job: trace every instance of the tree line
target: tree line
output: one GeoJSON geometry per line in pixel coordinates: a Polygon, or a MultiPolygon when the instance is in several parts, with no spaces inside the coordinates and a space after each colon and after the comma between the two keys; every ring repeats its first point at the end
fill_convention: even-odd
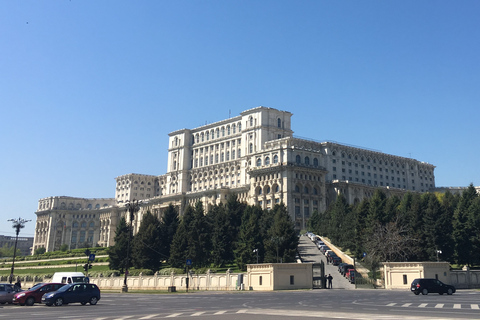
{"type": "Polygon", "coordinates": [[[313,232],[328,237],[331,241],[345,250],[349,250],[356,258],[363,259],[373,270],[381,261],[435,261],[439,260],[469,266],[480,264],[480,197],[471,184],[462,194],[442,193],[407,193],[402,197],[393,196],[389,197],[380,189],[376,190],[373,196],[354,205],[349,205],[343,195],[339,195],[334,203],[323,213],[314,212],[309,222],[309,226],[313,232]]]}
{"type": "Polygon", "coordinates": [[[254,263],[283,262],[291,262],[295,261],[298,238],[294,228],[294,224],[290,217],[284,204],[278,204],[270,210],[263,210],[258,206],[247,205],[238,201],[236,195],[230,195],[225,204],[215,205],[205,212],[202,201],[197,202],[194,206],[187,206],[181,219],[174,205],[169,206],[160,219],[148,211],[143,216],[137,233],[131,238],[131,227],[123,217],[117,228],[115,236],[115,245],[109,248],[109,261],[110,269],[118,270],[123,273],[125,268],[148,269],[156,272],[165,265],[177,268],[184,268],[187,259],[191,260],[192,268],[221,267],[233,264],[245,272],[248,264],[254,263]]]}

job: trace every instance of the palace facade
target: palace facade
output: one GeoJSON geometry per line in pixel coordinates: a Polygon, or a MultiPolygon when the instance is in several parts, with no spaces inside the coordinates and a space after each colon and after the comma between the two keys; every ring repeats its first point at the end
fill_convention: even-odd
{"type": "Polygon", "coordinates": [[[169,204],[174,204],[181,216],[187,206],[202,200],[206,212],[213,206],[225,202],[229,194],[236,194],[239,201],[269,209],[280,202],[285,204],[298,230],[305,228],[309,218],[314,211],[323,212],[339,193],[345,195],[349,203],[355,203],[371,196],[377,188],[381,188],[389,195],[401,195],[408,191],[425,192],[435,188],[434,166],[428,163],[366,149],[333,142],[323,142],[295,137],[291,128],[292,113],[271,108],[259,107],[243,112],[238,116],[193,129],[182,129],[169,134],[167,173],[163,175],[126,174],[116,178],[115,198],[103,199],[90,199],[54,196],[39,200],[33,250],[43,246],[48,251],[58,250],[62,244],[68,244],[70,248],[86,246],[110,246],[114,244],[115,231],[120,218],[125,215],[125,205],[128,201],[141,200],[141,209],[132,222],[135,232],[139,226],[143,213],[147,210],[160,217],[169,204]]]}

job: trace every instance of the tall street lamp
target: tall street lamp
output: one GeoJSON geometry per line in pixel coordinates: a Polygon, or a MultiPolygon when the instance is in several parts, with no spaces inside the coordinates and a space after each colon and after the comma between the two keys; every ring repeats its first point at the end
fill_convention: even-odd
{"type": "Polygon", "coordinates": [[[140,210],[140,206],[139,201],[134,199],[132,202],[127,201],[126,206],[125,204],[126,210],[129,214],[130,225],[126,227],[128,227],[127,251],[126,255],[125,264],[125,270],[124,283],[122,288],[122,292],[128,292],[127,278],[128,276],[128,270],[130,263],[130,255],[129,257],[130,249],[130,245],[131,239],[133,236],[133,222],[135,217],[135,213],[139,211],[140,210]]]}
{"type": "Polygon", "coordinates": [[[15,241],[13,259],[12,263],[11,272],[9,279],[9,281],[10,285],[13,281],[14,273],[14,266],[16,255],[18,237],[20,230],[25,227],[25,223],[30,221],[32,220],[26,220],[19,217],[18,219],[11,219],[7,220],[10,221],[14,224],[11,226],[15,229],[16,233],[16,237],[15,241]]]}

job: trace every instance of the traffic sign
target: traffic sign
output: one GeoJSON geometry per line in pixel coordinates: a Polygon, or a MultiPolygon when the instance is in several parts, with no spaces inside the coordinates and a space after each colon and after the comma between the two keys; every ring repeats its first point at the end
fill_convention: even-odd
{"type": "Polygon", "coordinates": [[[186,265],[189,266],[193,265],[192,264],[192,260],[191,259],[187,259],[186,261],[186,265]]]}
{"type": "Polygon", "coordinates": [[[94,261],[95,259],[95,254],[90,254],[89,257],[88,261],[89,260],[90,261],[94,261]]]}

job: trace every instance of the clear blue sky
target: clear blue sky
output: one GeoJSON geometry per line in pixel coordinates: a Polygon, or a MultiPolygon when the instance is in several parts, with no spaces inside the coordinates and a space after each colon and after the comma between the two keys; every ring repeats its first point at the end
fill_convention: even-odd
{"type": "Polygon", "coordinates": [[[23,1],[5,0],[0,2],[0,101],[2,124],[0,128],[1,150],[0,164],[1,184],[0,234],[14,235],[8,219],[20,217],[31,220],[20,235],[33,236],[38,198],[62,195],[91,198],[114,197],[115,177],[132,172],[157,175],[166,173],[168,133],[183,128],[192,128],[238,115],[241,111],[262,105],[292,112],[292,127],[296,135],[317,140],[330,140],[378,150],[435,164],[436,186],[457,186],[480,185],[479,147],[480,97],[480,1],[280,1],[219,1],[85,1],[23,1]]]}

